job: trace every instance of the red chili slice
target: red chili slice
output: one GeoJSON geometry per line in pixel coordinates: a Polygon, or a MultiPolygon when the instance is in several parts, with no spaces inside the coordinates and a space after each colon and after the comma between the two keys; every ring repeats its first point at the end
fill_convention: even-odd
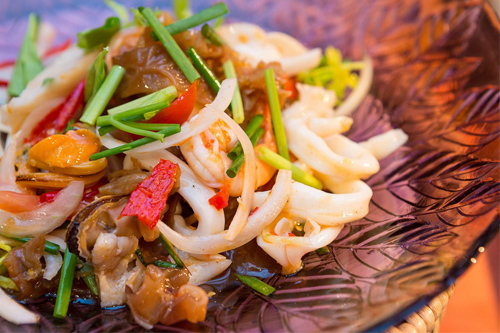
{"type": "Polygon", "coordinates": [[[119,216],[137,216],[138,220],[153,230],[166,206],[167,199],[175,183],[178,179],[180,175],[180,169],[178,165],[167,160],[160,159],[160,161],[153,169],[150,176],[143,180],[131,194],[129,200],[119,216]]]}
{"type": "Polygon", "coordinates": [[[209,204],[216,208],[218,210],[220,210],[226,207],[227,207],[229,198],[230,187],[230,183],[226,183],[221,189],[221,190],[214,195],[214,196],[209,199],[209,204]]]}

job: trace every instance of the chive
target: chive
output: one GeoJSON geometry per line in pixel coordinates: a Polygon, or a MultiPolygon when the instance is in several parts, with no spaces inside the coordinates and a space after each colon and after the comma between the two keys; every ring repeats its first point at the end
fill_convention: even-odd
{"type": "MultiPolygon", "coordinates": [[[[234,121],[239,124],[243,123],[244,119],[244,113],[243,104],[239,87],[236,80],[236,86],[234,94],[231,103],[231,108],[234,121]]],[[[223,65],[223,67],[226,78],[237,78],[235,70],[232,61],[228,59],[223,65]]]]}
{"type": "Polygon", "coordinates": [[[303,170],[281,156],[275,153],[269,149],[265,147],[259,147],[257,151],[257,157],[261,160],[278,169],[284,169],[292,171],[292,179],[293,179],[304,184],[315,188],[321,190],[323,186],[321,182],[317,178],[303,170]]]}
{"type": "Polygon", "coordinates": [[[53,315],[56,318],[65,318],[68,310],[72,287],[76,264],[77,256],[69,251],[69,249],[65,250],[63,265],[61,269],[61,275],[59,283],[53,315]]]}
{"type": "Polygon", "coordinates": [[[272,68],[269,68],[264,71],[267,90],[272,123],[277,145],[278,153],[283,157],[288,160],[290,160],[289,152],[288,150],[285,132],[282,120],[281,113],[281,109],[278,97],[275,80],[274,72],[272,68]]]}
{"type": "Polygon", "coordinates": [[[250,276],[241,275],[236,273],[235,276],[243,283],[254,290],[266,296],[268,296],[276,290],[275,288],[269,285],[254,277],[250,276]]]}
{"type": "Polygon", "coordinates": [[[142,252],[140,249],[137,249],[135,252],[136,255],[139,260],[142,264],[142,265],[146,267],[148,265],[145,261],[143,257],[142,252]]]}
{"type": "MultiPolygon", "coordinates": [[[[259,115],[254,116],[249,122],[245,130],[245,132],[250,138],[254,134],[261,125],[264,119],[263,115],[259,114],[259,115]]],[[[243,154],[243,152],[242,147],[240,142],[237,143],[237,144],[227,155],[231,160],[235,160],[238,156],[243,154]]]]}
{"type": "Polygon", "coordinates": [[[179,20],[184,19],[189,17],[193,14],[192,13],[190,9],[190,4],[189,0],[174,0],[173,2],[173,6],[175,17],[179,20]]]}
{"type": "Polygon", "coordinates": [[[132,8],[129,10],[132,12],[133,16],[133,24],[134,24],[140,27],[141,26],[145,26],[147,25],[147,21],[145,20],[143,16],[138,9],[132,8]]]}
{"type": "Polygon", "coordinates": [[[318,255],[322,255],[326,254],[330,252],[328,248],[326,247],[322,247],[320,248],[315,251],[318,255]]]}
{"type": "Polygon", "coordinates": [[[124,122],[122,123],[132,127],[145,130],[155,131],[159,131],[165,129],[172,128],[176,128],[180,125],[176,124],[172,124],[156,123],[146,123],[128,122],[124,122]]]}
{"type": "Polygon", "coordinates": [[[89,69],[86,78],[85,83],[84,98],[86,102],[89,102],[97,92],[103,83],[105,79],[106,75],[107,67],[106,63],[104,59],[109,50],[106,46],[98,55],[89,69]]]}
{"type": "MultiPolygon", "coordinates": [[[[44,251],[50,254],[56,255],[57,254],[60,252],[60,246],[57,244],[53,243],[49,241],[45,241],[45,246],[44,251]]],[[[32,239],[31,237],[22,238],[8,237],[10,238],[17,241],[24,243],[26,243],[32,239]]]]}
{"type": "Polygon", "coordinates": [[[216,18],[218,18],[228,13],[229,11],[227,7],[224,3],[218,3],[191,16],[175,22],[171,24],[166,26],[165,29],[172,35],[182,32],[206,22],[216,18]]]}
{"type": "Polygon", "coordinates": [[[162,102],[167,100],[171,103],[176,96],[177,98],[177,89],[173,86],[169,86],[153,93],[134,100],[116,107],[112,108],[108,110],[108,114],[113,115],[127,111],[135,109],[152,104],[162,102]]]}
{"type": "MultiPolygon", "coordinates": [[[[109,156],[118,154],[135,148],[155,141],[154,139],[145,137],[147,138],[142,138],[123,145],[118,147],[107,150],[94,154],[90,156],[90,160],[95,160],[109,156]]],[[[180,132],[181,130],[180,125],[173,124],[173,126],[159,131],[158,133],[164,134],[165,136],[169,136],[180,132]]]]}
{"type": "Polygon", "coordinates": [[[116,130],[116,128],[114,126],[108,125],[107,126],[99,127],[98,130],[100,136],[103,136],[116,130]]]}
{"type": "Polygon", "coordinates": [[[205,23],[202,27],[201,32],[203,36],[207,39],[213,44],[219,46],[220,46],[225,44],[224,40],[220,37],[210,25],[206,24],[205,23]]]}
{"type": "Polygon", "coordinates": [[[129,15],[127,10],[125,6],[119,3],[112,0],[104,0],[104,1],[106,5],[107,6],[114,11],[123,23],[127,23],[129,20],[129,15]]]}
{"type": "Polygon", "coordinates": [[[144,8],[141,12],[150,25],[154,32],[174,61],[186,77],[190,83],[192,83],[200,78],[199,74],[182,51],[171,35],[158,19],[154,13],[150,8],[144,8]]]}
{"type": "Polygon", "coordinates": [[[156,260],[150,263],[151,264],[159,267],[166,268],[178,268],[178,266],[176,264],[160,260],[156,260]]]}
{"type": "Polygon", "coordinates": [[[184,268],[185,266],[181,259],[179,257],[176,250],[175,249],[168,239],[162,234],[160,234],[160,241],[161,243],[167,251],[174,261],[179,268],[184,268]]]}
{"type": "Polygon", "coordinates": [[[171,100],[162,101],[157,103],[142,106],[132,109],[110,115],[105,116],[101,116],[97,118],[96,125],[99,126],[107,126],[111,125],[111,120],[112,116],[115,120],[123,120],[132,121],[141,120],[145,120],[145,114],[155,111],[159,111],[166,107],[170,106],[171,100]]]}
{"type": "Polygon", "coordinates": [[[109,17],[102,26],[97,28],[86,30],[82,32],[77,33],[77,46],[85,50],[90,50],[100,45],[107,44],[111,39],[120,29],[120,19],[117,17],[109,17]]]}
{"type": "Polygon", "coordinates": [[[163,141],[164,134],[158,133],[152,131],[136,128],[125,124],[115,119],[115,116],[112,116],[110,120],[111,125],[118,129],[122,130],[122,131],[141,136],[163,141]]]}
{"type": "Polygon", "coordinates": [[[30,81],[43,70],[43,66],[36,49],[36,43],[40,21],[38,16],[34,14],[30,14],[28,22],[28,26],[12,72],[7,91],[10,96],[16,97],[20,95],[30,81]]]}
{"type": "Polygon", "coordinates": [[[99,294],[98,288],[95,276],[94,271],[93,265],[89,262],[82,263],[79,259],[78,261],[78,265],[82,265],[82,267],[78,272],[79,276],[83,279],[89,289],[94,295],[98,296],[99,294]]]}
{"type": "MultiPolygon", "coordinates": [[[[239,172],[244,162],[245,158],[243,153],[239,154],[237,158],[233,160],[233,162],[230,167],[226,170],[226,174],[231,178],[234,178],[239,172]]],[[[250,139],[254,147],[262,135],[263,135],[264,131],[262,128],[258,128],[258,130],[252,135],[250,139]]]]}
{"type": "Polygon", "coordinates": [[[102,113],[109,102],[112,96],[119,84],[125,72],[124,68],[115,64],[111,69],[109,73],[99,89],[92,100],[87,106],[80,120],[82,122],[86,123],[90,125],[94,125],[97,119],[102,113]]]}
{"type": "Polygon", "coordinates": [[[221,84],[215,75],[207,65],[205,62],[199,55],[193,47],[190,47],[186,52],[192,61],[195,66],[201,74],[213,91],[216,93],[219,91],[221,84]]]}

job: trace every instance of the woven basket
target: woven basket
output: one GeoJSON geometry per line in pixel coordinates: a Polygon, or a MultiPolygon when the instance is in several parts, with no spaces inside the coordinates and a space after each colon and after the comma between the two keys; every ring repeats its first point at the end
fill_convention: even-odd
{"type": "Polygon", "coordinates": [[[439,327],[447,305],[454,288],[453,284],[449,289],[439,295],[428,304],[418,311],[406,318],[404,322],[397,326],[391,327],[386,333],[416,333],[439,332],[439,327]]]}

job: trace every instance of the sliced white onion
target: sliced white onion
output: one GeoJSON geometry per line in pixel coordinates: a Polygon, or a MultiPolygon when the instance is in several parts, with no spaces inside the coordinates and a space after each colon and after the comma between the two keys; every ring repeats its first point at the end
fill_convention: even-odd
{"type": "MultiPolygon", "coordinates": [[[[248,136],[239,125],[224,112],[224,110],[214,108],[213,109],[235,134],[241,144],[245,158],[244,169],[244,178],[242,194],[238,200],[239,204],[237,210],[229,227],[226,237],[229,240],[233,240],[243,229],[247,220],[252,205],[253,195],[255,188],[255,156],[253,146],[248,136]]],[[[232,91],[231,95],[233,94],[237,83],[236,79],[226,79],[221,84],[221,91],[223,88],[227,91],[232,91]]],[[[212,108],[212,106],[208,104],[207,108],[212,108]]]]}
{"type": "Polygon", "coordinates": [[[378,160],[380,160],[388,156],[394,152],[400,147],[406,143],[408,139],[408,135],[400,129],[392,129],[382,134],[372,137],[364,142],[360,143],[363,147],[370,151],[378,160]]]}
{"type": "Polygon", "coordinates": [[[44,203],[34,210],[15,214],[0,210],[0,234],[12,237],[34,237],[49,233],[63,224],[67,218],[79,205],[83,195],[84,185],[83,181],[76,181],[70,183],[67,187],[61,190],[56,196],[53,202],[49,203],[44,203]]]}
{"type": "Polygon", "coordinates": [[[17,325],[28,324],[34,324],[38,323],[40,319],[39,315],[35,314],[34,312],[30,311],[17,302],[9,296],[0,288],[0,316],[8,321],[17,325]]]}
{"type": "Polygon", "coordinates": [[[44,253],[43,256],[45,260],[46,266],[44,270],[43,278],[47,280],[52,280],[57,274],[62,266],[63,260],[61,254],[59,253],[55,255],[44,253]]]}
{"type": "Polygon", "coordinates": [[[22,127],[23,135],[19,140],[30,134],[33,128],[56,106],[61,103],[80,81],[83,80],[97,53],[95,52],[86,53],[80,48],[73,46],[64,51],[60,55],[51,65],[47,67],[32,80],[28,84],[26,88],[19,97],[12,98],[7,105],[1,108],[2,116],[2,120],[11,126],[13,133],[22,127]],[[49,85],[43,85],[44,80],[48,78],[54,79],[49,85]]]}
{"type": "Polygon", "coordinates": [[[16,159],[17,143],[17,138],[20,134],[15,134],[8,143],[7,147],[3,156],[0,162],[0,191],[11,191],[15,192],[22,193],[21,189],[16,185],[15,164],[16,159]]]}
{"type": "Polygon", "coordinates": [[[208,204],[208,200],[215,195],[215,191],[211,188],[203,184],[187,164],[166,150],[155,151],[155,152],[136,154],[128,154],[124,164],[125,168],[131,168],[130,157],[134,158],[144,167],[151,170],[157,165],[160,159],[168,160],[179,165],[181,171],[180,182],[180,186],[178,193],[189,203],[197,217],[199,222],[198,227],[193,233],[195,235],[207,235],[216,234],[223,231],[225,226],[225,218],[222,210],[218,210],[214,207],[208,204]]]}
{"type": "Polygon", "coordinates": [[[369,55],[365,55],[363,60],[365,64],[362,70],[358,81],[356,86],[350,95],[346,99],[339,107],[335,109],[336,115],[342,115],[346,116],[351,114],[361,103],[370,90],[373,78],[373,64],[371,59],[369,55]]]}
{"type": "Polygon", "coordinates": [[[201,256],[196,257],[187,253],[182,251],[178,251],[179,256],[188,269],[191,274],[189,281],[190,284],[198,285],[206,282],[212,279],[227,269],[231,265],[232,261],[223,256],[219,255],[201,256]]]}
{"type": "Polygon", "coordinates": [[[195,236],[187,237],[176,232],[162,222],[158,222],[158,227],[161,233],[178,248],[189,253],[200,254],[214,254],[223,252],[244,245],[261,233],[263,229],[275,219],[285,205],[289,197],[291,189],[291,172],[287,170],[280,170],[277,175],[276,182],[273,188],[263,204],[248,218],[248,221],[242,231],[232,240],[226,239],[227,231],[213,235],[199,237],[195,236]]]}

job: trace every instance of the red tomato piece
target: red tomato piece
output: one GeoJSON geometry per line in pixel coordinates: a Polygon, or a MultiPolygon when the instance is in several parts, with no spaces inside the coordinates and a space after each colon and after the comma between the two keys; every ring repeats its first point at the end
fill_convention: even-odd
{"type": "Polygon", "coordinates": [[[153,230],[158,222],[162,213],[165,209],[168,197],[175,183],[178,179],[180,175],[180,169],[178,165],[167,160],[160,159],[160,161],[153,169],[150,176],[143,180],[131,194],[129,200],[119,216],[137,216],[138,220],[153,230]]]}
{"type": "Polygon", "coordinates": [[[186,92],[185,92],[179,97],[171,103],[169,107],[165,108],[158,113],[152,118],[147,121],[149,123],[182,124],[187,120],[193,109],[195,105],[196,101],[197,87],[197,83],[193,83],[186,92]]]}
{"type": "Polygon", "coordinates": [[[19,193],[10,191],[0,191],[0,209],[12,213],[18,213],[30,211],[38,207],[40,202],[39,197],[35,195],[19,193]]]}
{"type": "Polygon", "coordinates": [[[78,110],[83,105],[84,99],[84,93],[85,81],[82,81],[76,86],[63,103],[54,108],[47,116],[36,125],[32,131],[31,136],[25,139],[25,143],[35,144],[48,136],[61,132],[65,129],[68,123],[74,116],[78,110]]]}

